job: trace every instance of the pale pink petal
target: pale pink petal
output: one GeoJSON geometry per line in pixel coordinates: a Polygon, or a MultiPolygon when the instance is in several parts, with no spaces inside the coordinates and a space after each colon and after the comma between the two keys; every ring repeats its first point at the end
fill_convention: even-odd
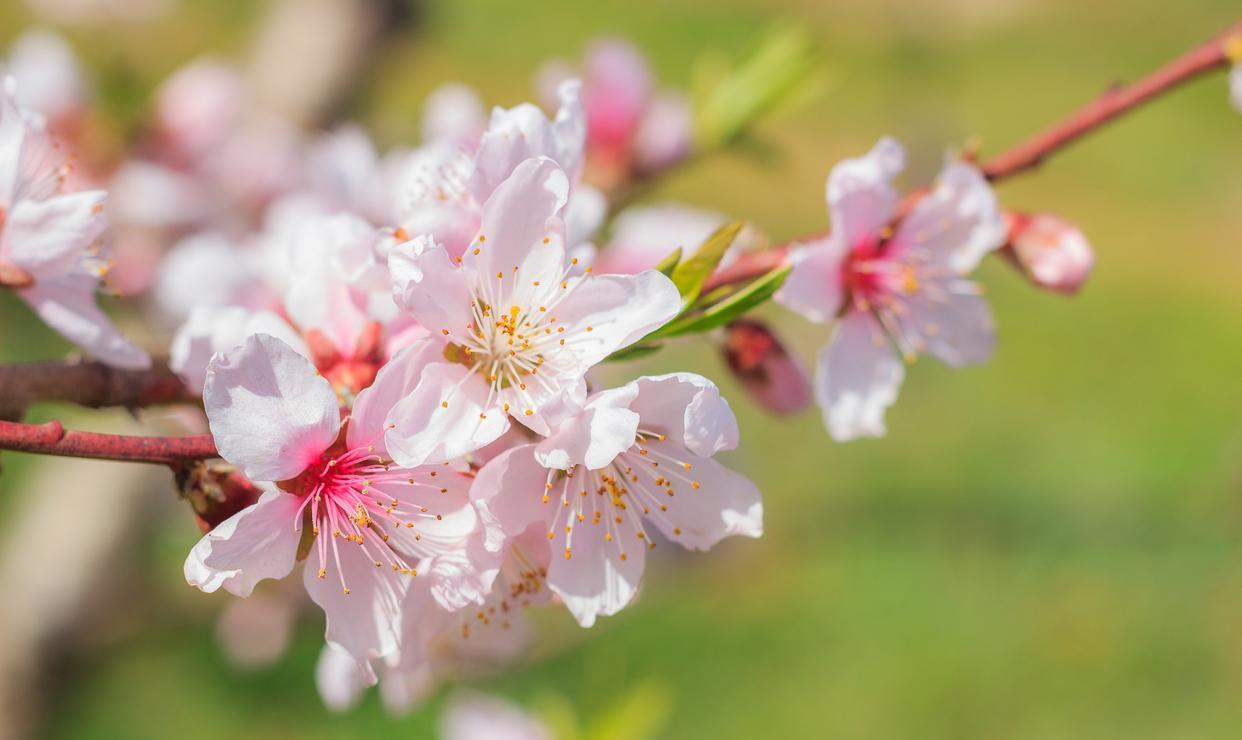
{"type": "Polygon", "coordinates": [[[606,541],[603,532],[584,525],[572,540],[572,551],[569,558],[556,554],[567,551],[567,535],[563,529],[556,530],[551,545],[554,556],[548,570],[547,584],[560,598],[582,627],[593,626],[597,616],[613,616],[632,601],[637,592],[644,568],[647,540],[627,537],[622,540],[606,541]]]}
{"type": "Polygon", "coordinates": [[[861,239],[874,238],[893,217],[900,197],[890,182],[905,166],[905,154],[901,145],[892,139],[882,138],[867,155],[858,158],[843,160],[832,169],[827,182],[826,192],[834,238],[840,241],[844,248],[851,248],[861,239]]]}
{"type": "Polygon", "coordinates": [[[376,684],[377,677],[369,662],[357,660],[346,651],[329,642],[321,650],[315,669],[315,682],[321,698],[330,711],[340,713],[351,709],[356,705],[367,688],[376,684]]]}
{"type": "Polygon", "coordinates": [[[582,98],[588,125],[588,134],[591,145],[615,152],[625,152],[635,134],[652,90],[652,76],[645,59],[637,49],[625,41],[611,39],[596,42],[587,50],[582,98]]]}
{"type": "Polygon", "coordinates": [[[352,248],[370,249],[376,238],[375,229],[365,221],[350,214],[339,213],[305,220],[293,233],[291,247],[293,256],[287,278],[284,306],[293,322],[304,329],[317,328],[337,338],[344,336],[356,337],[359,329],[371,318],[349,300],[349,289],[340,259],[343,252],[352,248]],[[333,301],[334,292],[341,297],[333,301]]]}
{"type": "Polygon", "coordinates": [[[1071,223],[1060,217],[1049,213],[1030,214],[1009,214],[1008,218],[1012,256],[1029,278],[1040,287],[1067,294],[1075,294],[1089,277],[1095,262],[1094,253],[1084,234],[1071,223]]]}
{"type": "Polygon", "coordinates": [[[895,400],[905,373],[904,363],[878,324],[867,314],[852,313],[840,322],[829,342],[819,353],[814,380],[816,399],[822,410],[825,424],[831,436],[838,441],[846,441],[860,437],[879,437],[885,434],[884,412],[895,400]]]}
{"type": "Polygon", "coordinates": [[[842,308],[845,292],[843,277],[843,266],[848,250],[844,240],[829,237],[793,250],[790,256],[791,272],[773,298],[779,303],[813,322],[826,323],[836,318],[842,308]]]}
{"type": "Polygon", "coordinates": [[[615,457],[633,445],[639,425],[639,414],[628,408],[639,392],[637,387],[628,386],[596,393],[577,414],[561,423],[551,435],[536,446],[535,459],[544,467],[566,470],[576,465],[584,465],[589,469],[602,469],[609,465],[615,457]]]}
{"type": "Polygon", "coordinates": [[[702,376],[691,373],[673,373],[665,375],[642,377],[633,382],[637,395],[629,407],[642,417],[642,428],[650,430],[649,424],[655,424],[654,430],[670,436],[674,443],[684,445],[697,455],[708,457],[720,451],[737,448],[739,437],[737,421],[728,403],[721,395],[716,385],[702,376]]]}
{"type": "Polygon", "coordinates": [[[928,260],[945,265],[960,273],[972,271],[986,254],[998,248],[1004,243],[1006,231],[994,192],[980,171],[974,166],[958,161],[949,161],[926,196],[920,199],[900,225],[892,241],[889,252],[894,258],[905,252],[913,252],[928,260]]]}
{"type": "Polygon", "coordinates": [[[121,334],[114,324],[97,306],[95,300],[96,278],[81,272],[38,282],[28,288],[17,290],[18,295],[31,306],[43,321],[79,347],[111,366],[132,369],[145,369],[151,366],[150,357],[121,334]]]}
{"type": "Polygon", "coordinates": [[[946,299],[933,301],[923,298],[912,301],[910,320],[923,328],[923,337],[928,352],[953,368],[980,363],[988,359],[994,351],[996,339],[994,322],[986,301],[982,296],[971,293],[950,294],[946,299]]]}
{"type": "Polygon", "coordinates": [[[401,635],[401,605],[411,577],[395,574],[386,566],[378,567],[365,548],[357,544],[342,541],[335,544],[340,558],[340,569],[332,568],[322,578],[312,566],[304,568],[304,584],[311,599],[323,609],[326,619],[325,640],[341,648],[359,661],[395,654],[400,647],[401,635]]]}
{"type": "Polygon", "coordinates": [[[553,280],[558,278],[564,261],[563,242],[563,225],[558,216],[569,198],[569,182],[564,172],[550,158],[527,159],[517,166],[510,177],[501,182],[483,206],[480,237],[464,255],[466,265],[475,268],[486,280],[498,273],[506,283],[512,279],[519,288],[528,290],[534,279],[553,280]]]}
{"type": "Polygon", "coordinates": [[[691,550],[707,550],[725,537],[735,535],[756,538],[761,536],[763,531],[763,508],[759,491],[753,482],[744,476],[725,467],[713,459],[699,456],[688,450],[673,448],[661,448],[670,455],[691,465],[684,475],[692,479],[699,487],[680,486],[678,495],[667,502],[668,510],[650,520],[671,540],[691,550]]]}
{"type": "Polygon", "coordinates": [[[1242,112],[1242,64],[1235,63],[1232,67],[1229,77],[1230,92],[1232,101],[1235,107],[1242,112]]]}
{"type": "Polygon", "coordinates": [[[547,490],[545,485],[549,479],[549,471],[537,462],[534,456],[535,445],[522,445],[502,453],[490,461],[479,471],[471,488],[470,495],[478,510],[486,530],[488,548],[496,552],[509,540],[520,535],[533,523],[550,521],[555,514],[556,502],[543,500],[547,490]]]}
{"type": "Polygon", "coordinates": [[[412,467],[431,462],[442,462],[462,456],[493,441],[509,428],[508,416],[493,402],[488,404],[488,387],[469,373],[469,368],[457,364],[437,363],[427,366],[414,390],[391,410],[387,423],[393,426],[385,434],[386,449],[396,462],[405,467],[412,467]]]}
{"type": "Polygon", "coordinates": [[[232,239],[218,233],[199,233],[181,240],[164,256],[160,263],[155,283],[154,296],[160,312],[160,318],[184,319],[198,306],[250,305],[257,308],[256,303],[246,303],[246,298],[262,290],[255,274],[260,267],[254,252],[240,248],[232,239]]]}
{"type": "Polygon", "coordinates": [[[383,437],[387,418],[391,410],[406,396],[416,388],[425,367],[431,363],[443,360],[442,344],[428,338],[422,340],[399,352],[381,368],[372,384],[358,394],[354,401],[346,437],[347,447],[354,448],[373,446],[381,455],[386,453],[383,437]]]}
{"type": "Polygon", "coordinates": [[[0,232],[0,254],[32,275],[37,280],[54,278],[75,270],[104,230],[106,224],[102,214],[106,194],[102,191],[88,191],[55,196],[43,201],[20,200],[6,213],[0,232]]]}
{"type": "Polygon", "coordinates": [[[437,685],[437,678],[429,664],[425,664],[409,669],[400,669],[390,668],[385,664],[381,664],[379,692],[383,706],[390,714],[401,716],[418,707],[430,697],[437,685]]]}
{"type": "Polygon", "coordinates": [[[24,144],[28,134],[28,125],[14,98],[16,82],[12,77],[2,76],[0,80],[0,204],[11,205],[17,188],[22,165],[24,144]]]}
{"type": "Polygon", "coordinates": [[[589,336],[590,340],[576,343],[572,350],[583,370],[599,362],[612,353],[637,341],[674,318],[681,311],[681,296],[671,280],[655,270],[648,270],[635,275],[588,275],[576,286],[571,286],[572,293],[559,303],[554,312],[559,321],[577,336],[589,336]]]}
{"type": "Polygon", "coordinates": [[[296,614],[296,603],[286,592],[268,596],[261,592],[247,598],[230,600],[216,621],[216,638],[224,652],[235,666],[243,669],[254,670],[272,665],[285,654],[291,638],[296,614]]]}
{"type": "Polygon", "coordinates": [[[265,492],[257,502],[235,514],[202,537],[191,552],[185,563],[184,570],[187,582],[206,592],[213,592],[222,587],[236,596],[248,597],[259,580],[284,578],[293,569],[300,536],[297,517],[301,501],[296,496],[273,489],[265,492]]]}
{"type": "MultiPolygon", "coordinates": [[[[634,273],[655,267],[679,247],[684,256],[689,255],[728,219],[722,214],[669,203],[655,206],[637,206],[626,209],[612,223],[612,236],[594,270],[599,273],[634,273]]],[[[732,246],[721,264],[729,260],[733,251],[732,246]]]]}
{"type": "Polygon", "coordinates": [[[551,740],[554,736],[550,729],[514,704],[497,698],[475,693],[458,693],[451,698],[441,718],[440,735],[443,740],[551,740]]]}
{"type": "Polygon", "coordinates": [[[580,100],[580,82],[571,79],[559,87],[561,106],[554,121],[549,121],[537,107],[531,104],[522,104],[508,110],[497,108],[493,111],[489,125],[480,142],[470,188],[477,201],[485,202],[501,182],[508,178],[522,161],[545,156],[555,161],[574,183],[580,177],[586,133],[585,115],[580,100]]]}
{"type": "Polygon", "coordinates": [[[429,94],[424,103],[422,126],[423,139],[427,142],[445,142],[471,150],[477,147],[487,123],[486,112],[480,99],[472,89],[459,83],[447,83],[437,88],[429,94]]]}
{"type": "Polygon", "coordinates": [[[254,311],[234,306],[223,307],[201,306],[194,309],[187,320],[175,333],[170,345],[169,368],[182,377],[190,391],[201,394],[205,382],[208,363],[217,352],[227,352],[244,344],[247,337],[257,334],[268,334],[286,343],[301,355],[308,356],[308,351],[300,335],[286,321],[270,311],[254,311]]]}
{"type": "Polygon", "coordinates": [[[607,200],[602,192],[593,186],[583,184],[574,189],[572,196],[569,200],[564,213],[566,243],[575,247],[595,237],[606,219],[608,208],[607,200]]]}
{"type": "Polygon", "coordinates": [[[661,92],[652,99],[641,121],[632,146],[635,164],[641,172],[657,172],[668,168],[683,160],[690,154],[693,144],[693,108],[687,96],[675,93],[661,92]]]}
{"type": "Polygon", "coordinates": [[[430,236],[422,235],[408,243],[395,248],[389,254],[388,263],[392,278],[393,297],[397,305],[430,331],[438,333],[445,329],[457,333],[466,331],[473,320],[469,280],[472,272],[453,263],[443,246],[436,244],[430,236]]]}
{"type": "Polygon", "coordinates": [[[340,423],[338,399],[328,382],[318,375],[308,360],[283,342],[269,335],[259,334],[248,338],[243,346],[225,354],[217,355],[209,365],[204,391],[204,404],[219,454],[255,481],[281,481],[297,476],[336,440],[340,423]]]}
{"type": "Polygon", "coordinates": [[[59,35],[38,29],[25,32],[10,46],[8,72],[18,80],[18,104],[27,109],[38,112],[53,122],[75,115],[84,108],[86,95],[81,69],[70,45],[59,35]]]}

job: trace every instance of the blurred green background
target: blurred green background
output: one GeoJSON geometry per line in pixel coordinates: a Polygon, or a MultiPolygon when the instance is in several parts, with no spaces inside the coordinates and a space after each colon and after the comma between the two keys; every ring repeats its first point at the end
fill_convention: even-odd
{"type": "MultiPolygon", "coordinates": [[[[1007,206],[1056,211],[1079,224],[1098,252],[1097,271],[1081,296],[1069,299],[1036,291],[996,259],[982,268],[1001,331],[998,353],[988,365],[956,373],[927,360],[913,367],[882,441],[830,443],[815,412],[777,420],[753,408],[704,345],[693,343],[619,371],[694,369],[719,381],[741,416],[744,445],[732,458],[765,492],[767,534],[761,540],[728,542],[711,553],[651,561],[641,600],[584,634],[563,614],[540,620],[547,640],[526,665],[476,685],[536,708],[568,704],[586,723],[605,715],[636,686],[665,699],[670,713],[658,736],[669,738],[1227,738],[1242,735],[1242,171],[1242,115],[1229,106],[1224,76],[1215,75],[1167,97],[998,190],[1007,206]]],[[[532,73],[551,55],[576,60],[592,37],[620,34],[647,51],[664,84],[686,85],[695,59],[706,50],[741,58],[774,19],[805,25],[819,47],[822,89],[811,103],[765,122],[757,132],[780,152],[772,162],[725,154],[673,176],[655,193],[755,221],[777,241],[824,227],[823,181],[830,165],[891,133],[911,146],[910,186],[930,178],[947,148],[972,139],[994,154],[1095,96],[1110,82],[1146,72],[1236,20],[1234,0],[1080,2],[716,0],[592,2],[474,0],[428,4],[415,32],[384,54],[348,110],[386,145],[417,140],[421,98],[446,79],[468,82],[490,103],[510,105],[533,96],[532,73]]],[[[117,568],[143,573],[129,613],[65,662],[50,690],[47,738],[423,737],[432,734],[440,701],[403,720],[386,717],[374,695],[350,715],[325,712],[311,681],[323,629],[318,616],[304,618],[289,657],[271,668],[243,673],[220,656],[212,631],[222,601],[185,587],[180,562],[197,536],[187,512],[174,509],[117,568]]],[[[260,4],[183,0],[176,14],[147,26],[67,31],[96,78],[105,108],[121,117],[137,117],[148,92],[171,70],[201,53],[243,54],[260,4]]],[[[42,358],[65,349],[7,295],[0,302],[0,358],[42,358]]],[[[1,513],[19,496],[56,495],[20,485],[29,463],[7,454],[1,513]]],[[[808,363],[826,332],[784,316],[779,324],[808,363]]],[[[27,24],[25,9],[8,1],[0,9],[0,41],[7,42],[27,24]]]]}

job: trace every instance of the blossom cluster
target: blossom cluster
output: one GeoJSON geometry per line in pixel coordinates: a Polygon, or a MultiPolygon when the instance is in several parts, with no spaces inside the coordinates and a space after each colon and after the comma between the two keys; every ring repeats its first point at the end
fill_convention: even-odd
{"type": "Polygon", "coordinates": [[[11,50],[0,95],[0,281],[82,351],[112,366],[141,370],[153,362],[95,303],[101,286],[147,296],[151,317],[170,333],[168,365],[198,397],[219,457],[201,475],[230,481],[220,517],[199,518],[205,532],[185,560],[184,578],[199,590],[249,597],[261,581],[295,577],[326,618],[325,644],[315,677],[326,703],[343,709],[377,681],[389,707],[408,707],[462,667],[514,659],[528,639],[527,608],[564,609],[584,628],[632,603],[654,549],[708,550],[729,536],[760,537],[764,511],[758,486],[717,459],[740,444],[737,419],[715,382],[689,371],[639,376],[610,388],[601,364],[652,352],[682,336],[707,336],[751,399],[773,413],[794,413],[816,401],[829,435],[838,441],[881,436],[910,362],[925,354],[954,368],[986,361],[997,343],[994,321],[974,272],[988,254],[999,253],[1040,287],[1073,294],[1087,279],[1094,259],[1083,233],[1057,215],[1006,210],[971,157],[953,153],[929,187],[904,194],[895,185],[905,165],[905,149],[888,137],[828,171],[825,198],[831,230],[767,253],[761,230],[714,212],[669,203],[618,208],[624,188],[699,155],[690,100],[657,87],[639,52],[616,40],[593,46],[581,70],[556,62],[538,76],[550,113],[532,103],[487,109],[469,87],[445,85],[427,99],[420,145],[380,152],[360,126],[310,135],[251,101],[236,68],[204,59],[177,72],[158,90],[141,147],[115,161],[70,156],[90,104],[70,52],[57,38],[36,34],[11,50]],[[767,300],[829,329],[811,375],[769,325],[748,314],[767,300]],[[745,264],[772,252],[782,255],[765,270],[747,274],[745,264]]]}

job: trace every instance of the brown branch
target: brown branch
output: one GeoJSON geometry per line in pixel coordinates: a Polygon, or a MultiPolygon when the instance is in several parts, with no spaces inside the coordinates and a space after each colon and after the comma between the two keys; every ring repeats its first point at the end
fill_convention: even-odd
{"type": "Polygon", "coordinates": [[[117,435],[65,430],[59,422],[54,421],[42,424],[28,424],[0,421],[0,449],[4,449],[39,454],[168,465],[177,468],[191,461],[219,456],[211,435],[160,437],[117,435]]]}
{"type": "Polygon", "coordinates": [[[1190,51],[1130,85],[1116,86],[1068,117],[994,158],[982,167],[983,171],[990,180],[996,181],[1038,166],[1045,158],[1129,111],[1207,72],[1226,68],[1230,63],[1227,47],[1229,42],[1242,34],[1242,22],[1237,22],[1208,42],[1190,51]]]}
{"type": "Polygon", "coordinates": [[[99,362],[37,362],[0,366],[0,419],[15,421],[22,417],[29,406],[39,402],[55,401],[72,403],[91,408],[120,407],[132,409],[155,405],[178,403],[198,403],[199,398],[188,390],[180,379],[162,363],[148,370],[126,370],[113,368],[99,362]]]}
{"type": "MultiPolygon", "coordinates": [[[[1044,159],[1122,115],[1194,78],[1215,70],[1223,70],[1230,65],[1229,46],[1242,43],[1242,21],[1234,24],[1208,42],[1179,57],[1132,84],[1115,87],[1061,121],[1012,148],[1003,152],[980,167],[990,181],[996,182],[1038,166],[1044,159]]],[[[825,237],[828,232],[822,231],[762,250],[743,255],[728,267],[715,273],[703,287],[705,293],[722,286],[753,280],[780,266],[791,248],[797,245],[825,237]]],[[[902,208],[912,205],[912,199],[907,198],[902,208]]]]}

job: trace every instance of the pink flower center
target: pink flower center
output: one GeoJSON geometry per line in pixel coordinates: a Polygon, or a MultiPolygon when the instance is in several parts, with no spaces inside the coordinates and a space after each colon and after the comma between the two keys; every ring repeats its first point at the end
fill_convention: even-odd
{"type": "Polygon", "coordinates": [[[318,578],[325,578],[329,568],[336,568],[345,595],[350,593],[341,564],[341,547],[356,546],[364,551],[376,568],[388,568],[395,574],[417,576],[413,554],[394,547],[391,538],[397,532],[407,533],[414,543],[420,541],[419,521],[440,521],[443,516],[384,492],[398,486],[416,486],[433,487],[443,492],[447,490],[432,482],[415,480],[438,475],[435,471],[394,468],[370,447],[347,449],[340,444],[324,453],[298,477],[280,484],[283,489],[303,498],[298,521],[309,523],[312,540],[309,544],[318,552],[318,578]]]}

